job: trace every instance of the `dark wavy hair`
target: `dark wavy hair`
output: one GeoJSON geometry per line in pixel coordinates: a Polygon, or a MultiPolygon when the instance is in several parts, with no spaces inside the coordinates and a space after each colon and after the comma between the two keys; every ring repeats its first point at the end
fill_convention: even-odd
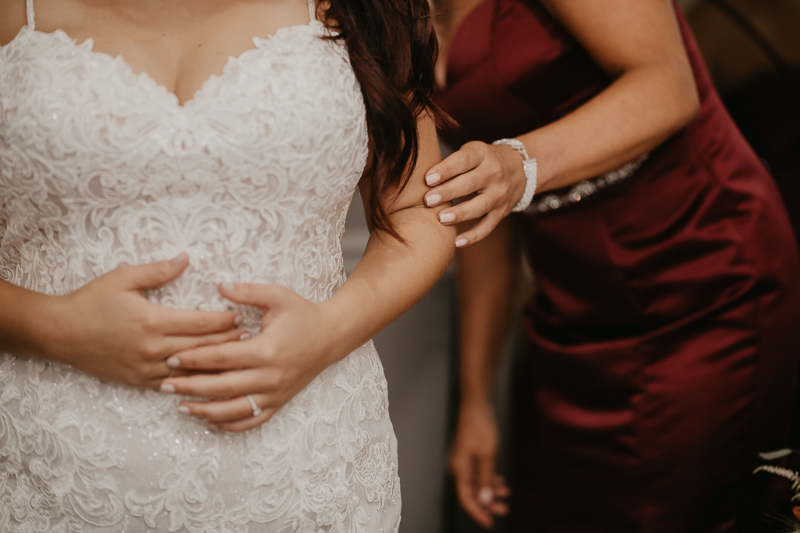
{"type": "Polygon", "coordinates": [[[368,219],[369,225],[399,238],[388,217],[384,204],[393,191],[398,192],[407,182],[416,163],[419,151],[419,139],[417,133],[417,121],[423,112],[429,113],[440,127],[451,122],[431,100],[435,82],[434,66],[439,51],[428,0],[330,0],[322,17],[326,25],[340,32],[331,39],[344,40],[348,49],[352,67],[361,87],[365,103],[370,146],[370,154],[362,180],[368,180],[370,193],[368,219]]]}

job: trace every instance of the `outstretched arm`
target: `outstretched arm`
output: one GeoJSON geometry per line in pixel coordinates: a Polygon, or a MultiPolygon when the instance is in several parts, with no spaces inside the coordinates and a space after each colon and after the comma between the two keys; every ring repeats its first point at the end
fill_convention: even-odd
{"type": "MultiPolygon", "coordinates": [[[[567,116],[548,125],[518,137],[524,144],[529,155],[538,159],[538,191],[554,190],[615,169],[656,147],[694,118],[700,106],[691,66],[687,57],[671,0],[542,0],[543,4],[570,32],[615,81],[597,96],[567,116]]],[[[495,146],[473,141],[428,171],[427,178],[433,189],[427,193],[428,204],[433,206],[478,192],[475,198],[441,212],[442,223],[451,224],[481,218],[480,223],[457,237],[459,247],[471,244],[485,237],[522,197],[525,185],[521,156],[509,146],[495,146]]]]}
{"type": "Polygon", "coordinates": [[[383,232],[373,231],[361,262],[340,289],[327,301],[317,304],[307,301],[289,289],[276,285],[242,284],[220,287],[221,293],[232,301],[263,308],[262,332],[253,339],[219,346],[185,351],[169,361],[171,365],[190,371],[215,371],[219,374],[202,374],[165,380],[161,390],[212,400],[182,402],[179,411],[207,420],[212,427],[233,431],[247,430],[266,421],[323,370],[366,342],[421,298],[444,272],[452,260],[455,230],[438,224],[435,211],[424,207],[421,200],[425,190],[424,171],[440,159],[434,124],[430,118],[424,117],[419,121],[420,157],[407,185],[387,206],[391,222],[405,243],[383,232]],[[255,416],[246,394],[251,394],[261,411],[255,416]]]}

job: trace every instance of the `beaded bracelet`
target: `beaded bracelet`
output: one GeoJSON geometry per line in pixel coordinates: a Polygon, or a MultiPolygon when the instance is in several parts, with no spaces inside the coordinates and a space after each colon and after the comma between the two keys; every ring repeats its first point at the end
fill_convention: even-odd
{"type": "Polygon", "coordinates": [[[526,149],[523,143],[517,139],[509,138],[505,138],[494,141],[492,145],[507,145],[515,150],[523,156],[523,169],[526,180],[525,188],[522,197],[512,210],[512,212],[521,212],[528,208],[531,203],[536,190],[538,169],[537,160],[529,157],[526,149]]]}

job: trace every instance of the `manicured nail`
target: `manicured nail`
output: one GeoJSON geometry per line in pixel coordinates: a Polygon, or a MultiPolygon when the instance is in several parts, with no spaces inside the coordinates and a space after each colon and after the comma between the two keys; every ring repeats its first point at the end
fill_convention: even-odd
{"type": "Polygon", "coordinates": [[[248,332],[244,332],[246,333],[242,333],[239,338],[240,341],[244,341],[249,339],[253,336],[248,332]]]}
{"type": "Polygon", "coordinates": [[[467,243],[467,239],[459,239],[455,242],[455,246],[458,247],[462,247],[466,245],[467,243]]]}
{"type": "Polygon", "coordinates": [[[443,223],[453,222],[456,218],[454,213],[440,213],[439,218],[440,222],[443,223]]]}
{"type": "Polygon", "coordinates": [[[207,422],[207,429],[210,430],[217,430],[218,428],[218,426],[214,424],[209,422],[208,424],[207,422]]]}
{"type": "Polygon", "coordinates": [[[441,195],[437,194],[433,194],[426,196],[425,200],[427,205],[429,206],[433,206],[441,202],[442,198],[441,195]]]}
{"type": "Polygon", "coordinates": [[[177,409],[177,411],[181,414],[187,415],[190,414],[190,410],[189,407],[181,405],[177,409]]]}
{"type": "Polygon", "coordinates": [[[220,284],[220,285],[222,289],[228,292],[232,292],[235,291],[235,287],[233,283],[228,282],[224,282],[220,284]]]}
{"type": "Polygon", "coordinates": [[[180,367],[180,360],[175,356],[170,356],[166,361],[167,366],[171,368],[176,368],[180,367]]]}
{"type": "Polygon", "coordinates": [[[491,505],[493,498],[493,492],[491,488],[487,487],[484,487],[479,490],[477,497],[478,500],[481,505],[486,506],[491,505]]]}
{"type": "Polygon", "coordinates": [[[160,387],[160,391],[164,393],[169,393],[171,394],[176,392],[174,385],[167,383],[162,383],[160,387]]]}
{"type": "Polygon", "coordinates": [[[438,173],[434,173],[427,176],[426,176],[425,180],[427,184],[427,185],[432,186],[438,183],[441,179],[441,175],[438,173]]]}
{"type": "Polygon", "coordinates": [[[237,315],[234,320],[234,324],[238,327],[239,326],[243,323],[244,320],[242,316],[241,315],[237,315]]]}
{"type": "Polygon", "coordinates": [[[184,261],[186,257],[186,253],[182,251],[179,255],[172,259],[172,262],[176,265],[180,264],[184,261]]]}

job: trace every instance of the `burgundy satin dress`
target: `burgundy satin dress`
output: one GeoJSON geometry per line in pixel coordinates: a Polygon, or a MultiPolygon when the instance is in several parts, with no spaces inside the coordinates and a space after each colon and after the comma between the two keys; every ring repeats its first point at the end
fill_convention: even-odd
{"type": "MultiPolygon", "coordinates": [[[[757,452],[785,447],[800,356],[800,263],[790,223],[772,178],[733,124],[711,84],[688,25],[678,16],[703,106],[697,119],[654,151],[634,176],[578,203],[544,213],[520,215],[518,219],[537,284],[536,294],[525,310],[525,326],[532,347],[522,376],[526,383],[514,400],[511,470],[511,531],[536,533],[627,532],[665,533],[750,531],[751,512],[762,496],[751,489],[757,452]]],[[[520,135],[562,117],[606,88],[611,81],[584,50],[535,0],[487,0],[466,18],[451,46],[447,86],[437,94],[438,103],[463,127],[444,136],[456,147],[470,140],[486,141],[520,135]]]]}

